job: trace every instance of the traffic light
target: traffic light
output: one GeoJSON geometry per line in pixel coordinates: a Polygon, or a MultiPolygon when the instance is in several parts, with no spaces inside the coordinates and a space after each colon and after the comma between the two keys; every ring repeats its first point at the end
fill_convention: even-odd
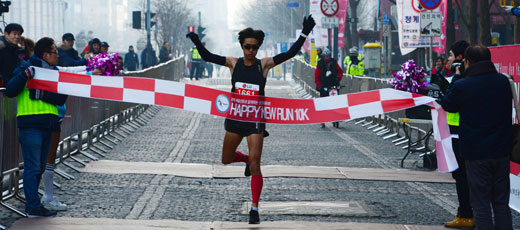
{"type": "Polygon", "coordinates": [[[189,33],[194,32],[194,26],[188,26],[188,31],[189,33]]]}
{"type": "Polygon", "coordinates": [[[202,40],[204,38],[205,34],[203,33],[206,28],[201,26],[198,26],[197,32],[198,34],[199,39],[202,40]]]}
{"type": "Polygon", "coordinates": [[[132,27],[134,29],[141,29],[141,11],[133,11],[132,14],[132,18],[133,22],[132,27]]]}

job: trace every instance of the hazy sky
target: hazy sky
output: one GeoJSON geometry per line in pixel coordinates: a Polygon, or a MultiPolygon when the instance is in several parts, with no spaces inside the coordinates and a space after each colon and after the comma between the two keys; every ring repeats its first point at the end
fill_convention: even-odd
{"type": "Polygon", "coordinates": [[[238,17],[240,17],[240,9],[244,6],[255,0],[227,0],[228,2],[228,20],[229,28],[233,30],[233,29],[237,29],[243,27],[237,23],[239,23],[238,17]]]}

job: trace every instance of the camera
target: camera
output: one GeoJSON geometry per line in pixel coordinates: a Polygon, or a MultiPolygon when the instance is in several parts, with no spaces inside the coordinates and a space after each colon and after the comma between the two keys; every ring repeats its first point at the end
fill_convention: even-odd
{"type": "Polygon", "coordinates": [[[4,12],[5,13],[9,12],[9,6],[11,5],[11,1],[0,1],[0,14],[1,16],[4,12]]]}
{"type": "Polygon", "coordinates": [[[462,60],[455,60],[453,64],[452,62],[451,69],[452,73],[455,73],[456,72],[456,68],[459,67],[460,74],[461,73],[463,73],[465,69],[464,64],[463,66],[462,60]]]}

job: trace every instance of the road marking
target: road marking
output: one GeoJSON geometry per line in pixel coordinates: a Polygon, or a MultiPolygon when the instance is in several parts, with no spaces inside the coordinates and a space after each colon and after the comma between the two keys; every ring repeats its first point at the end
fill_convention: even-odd
{"type": "MultiPolygon", "coordinates": [[[[370,168],[323,167],[317,166],[301,166],[279,165],[266,165],[262,166],[264,178],[273,177],[304,178],[335,179],[369,180],[382,181],[405,181],[443,183],[455,183],[449,174],[444,174],[437,172],[394,169],[370,168]]],[[[82,172],[93,173],[118,174],[147,174],[166,175],[193,178],[239,178],[243,177],[243,166],[233,166],[179,163],[163,162],[131,162],[119,161],[101,160],[90,162],[87,166],[82,169],[82,172]]]]}
{"type": "Polygon", "coordinates": [[[170,153],[168,157],[165,161],[166,162],[170,162],[181,163],[185,155],[198,128],[199,127],[202,115],[201,113],[193,113],[193,115],[189,125],[188,126],[184,131],[180,139],[178,140],[176,145],[170,153]]]}
{"type": "MultiPolygon", "coordinates": [[[[122,230],[163,230],[184,229],[188,230],[195,229],[209,230],[240,229],[251,229],[252,226],[245,222],[201,222],[173,220],[139,220],[119,219],[97,218],[82,218],[57,217],[53,218],[21,218],[12,225],[10,229],[15,230],[58,230],[81,229],[99,229],[122,230]]],[[[254,225],[254,229],[338,229],[361,230],[369,229],[388,230],[443,230],[447,228],[440,226],[412,225],[394,224],[367,223],[347,222],[316,222],[294,221],[278,221],[270,222],[264,221],[257,225],[254,225]]]]}

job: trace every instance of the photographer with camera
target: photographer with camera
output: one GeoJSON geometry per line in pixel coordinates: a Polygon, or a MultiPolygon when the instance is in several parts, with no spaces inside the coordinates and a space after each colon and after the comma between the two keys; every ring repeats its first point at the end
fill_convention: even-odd
{"type": "MultiPolygon", "coordinates": [[[[460,153],[459,148],[459,123],[460,117],[458,112],[454,113],[447,112],[447,120],[452,138],[452,146],[459,168],[451,173],[456,182],[456,188],[459,204],[458,210],[454,220],[453,221],[445,222],[445,227],[457,228],[468,227],[472,227],[475,225],[473,216],[473,212],[470,203],[469,187],[466,172],[465,162],[460,153]]],[[[450,48],[450,54],[448,58],[447,67],[454,75],[446,78],[450,83],[447,89],[453,88],[454,83],[463,78],[464,68],[463,61],[464,63],[464,54],[469,45],[468,41],[461,40],[454,43],[450,48]]],[[[442,89],[444,94],[446,94],[446,89],[442,89]]]]}

